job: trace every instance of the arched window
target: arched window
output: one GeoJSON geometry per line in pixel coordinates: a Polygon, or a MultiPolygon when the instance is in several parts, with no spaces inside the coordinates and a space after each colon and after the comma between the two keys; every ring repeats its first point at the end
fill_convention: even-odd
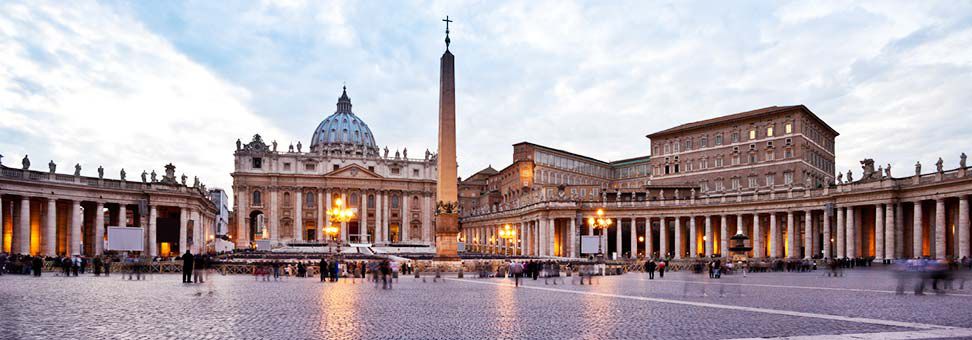
{"type": "Polygon", "coordinates": [[[413,207],[418,207],[419,205],[419,200],[417,196],[413,196],[412,201],[413,201],[412,204],[413,207]]]}
{"type": "Polygon", "coordinates": [[[373,195],[369,195],[368,198],[368,207],[375,207],[375,196],[373,195]]]}
{"type": "Polygon", "coordinates": [[[315,202],[314,195],[313,193],[306,193],[304,194],[305,200],[305,206],[311,207],[315,206],[315,202]]]}
{"type": "Polygon", "coordinates": [[[285,192],[284,195],[284,202],[283,200],[284,206],[289,206],[292,204],[291,201],[291,196],[289,192],[285,192]]]}
{"type": "Polygon", "coordinates": [[[351,194],[350,197],[350,203],[355,206],[358,206],[359,204],[359,198],[358,194],[351,194]]]}
{"type": "Polygon", "coordinates": [[[396,209],[400,208],[399,207],[399,196],[395,195],[392,195],[391,200],[391,208],[396,209]]]}
{"type": "Polygon", "coordinates": [[[262,203],[261,196],[262,196],[260,191],[254,191],[252,194],[252,204],[255,205],[261,205],[262,203]]]}

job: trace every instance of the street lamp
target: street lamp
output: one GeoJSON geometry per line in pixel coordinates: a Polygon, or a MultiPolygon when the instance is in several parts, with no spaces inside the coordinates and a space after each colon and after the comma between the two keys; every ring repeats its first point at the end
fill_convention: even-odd
{"type": "MultiPolygon", "coordinates": [[[[346,223],[350,221],[354,218],[354,210],[348,207],[345,207],[342,199],[339,198],[334,201],[334,206],[326,212],[331,223],[346,223]]],[[[325,232],[330,235],[332,241],[336,242],[336,237],[339,231],[340,230],[332,225],[325,228],[325,232]]],[[[340,252],[341,243],[338,241],[338,251],[340,252]]]]}
{"type": "MultiPolygon", "coordinates": [[[[612,225],[613,221],[609,218],[605,218],[605,211],[600,208],[596,210],[595,216],[589,216],[587,220],[588,226],[594,229],[601,229],[601,232],[599,234],[599,246],[603,244],[604,240],[603,237],[609,227],[612,225]]],[[[601,249],[602,256],[607,254],[604,254],[605,249],[601,249]]]]}
{"type": "Polygon", "coordinates": [[[516,234],[516,230],[512,229],[509,224],[505,224],[502,229],[499,230],[498,234],[500,238],[504,239],[504,255],[506,255],[508,249],[509,251],[509,245],[508,241],[511,239],[515,240],[516,234]]]}

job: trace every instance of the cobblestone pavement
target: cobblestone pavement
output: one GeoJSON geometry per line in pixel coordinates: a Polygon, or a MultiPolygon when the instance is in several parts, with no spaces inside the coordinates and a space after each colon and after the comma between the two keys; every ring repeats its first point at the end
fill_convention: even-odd
{"type": "Polygon", "coordinates": [[[372,284],[344,282],[320,284],[316,279],[290,278],[280,282],[259,282],[248,276],[213,276],[209,284],[183,285],[178,275],[155,275],[144,281],[125,281],[119,276],[66,278],[49,275],[39,278],[10,275],[0,276],[0,338],[9,339],[403,339],[465,338],[476,339],[531,339],[554,338],[611,339],[680,338],[689,339],[812,336],[829,338],[842,334],[873,338],[912,337],[972,337],[972,281],[966,290],[953,290],[951,295],[895,295],[892,273],[881,270],[854,270],[842,278],[827,278],[818,273],[761,273],[710,280],[702,275],[669,272],[664,279],[647,280],[647,274],[636,273],[595,279],[594,285],[575,285],[569,277],[555,285],[529,279],[521,288],[512,287],[510,279],[454,279],[435,283],[403,277],[393,290],[376,289],[372,284]]]}

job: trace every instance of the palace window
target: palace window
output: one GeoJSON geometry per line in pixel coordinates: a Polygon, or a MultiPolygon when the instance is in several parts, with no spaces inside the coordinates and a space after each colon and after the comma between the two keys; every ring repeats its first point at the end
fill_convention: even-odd
{"type": "Polygon", "coordinates": [[[670,144],[665,144],[664,147],[664,154],[669,154],[670,152],[670,144]]]}
{"type": "Polygon", "coordinates": [[[793,157],[791,149],[788,149],[784,150],[784,158],[789,158],[793,157]]]}
{"type": "Polygon", "coordinates": [[[260,191],[254,191],[252,194],[252,205],[262,205],[262,195],[260,191]]]}
{"type": "Polygon", "coordinates": [[[417,169],[413,169],[413,177],[419,177],[419,170],[417,169]]]}
{"type": "Polygon", "coordinates": [[[770,126],[766,128],[768,129],[767,130],[766,134],[769,138],[770,137],[774,136],[774,127],[772,126],[770,126]]]}
{"type": "Polygon", "coordinates": [[[693,141],[690,139],[685,141],[685,148],[684,146],[685,151],[690,151],[693,147],[693,141]]]}
{"type": "Polygon", "coordinates": [[[735,177],[731,179],[731,189],[734,190],[739,189],[740,187],[740,182],[738,177],[735,177]]]}
{"type": "Polygon", "coordinates": [[[792,184],[793,182],[793,173],[791,172],[785,172],[784,175],[784,184],[792,184]]]}
{"type": "Polygon", "coordinates": [[[354,193],[352,193],[349,198],[350,200],[350,205],[357,206],[359,205],[359,198],[358,194],[354,193]]]}
{"type": "Polygon", "coordinates": [[[394,175],[399,175],[400,173],[400,168],[391,168],[391,173],[394,175]]]}
{"type": "Polygon", "coordinates": [[[786,146],[790,146],[792,143],[792,139],[790,138],[786,138],[785,140],[785,144],[786,146]]]}
{"type": "Polygon", "coordinates": [[[773,150],[767,150],[765,154],[765,160],[770,161],[775,159],[775,152],[774,154],[773,150]]]}
{"type": "Polygon", "coordinates": [[[700,142],[700,147],[702,147],[703,148],[708,147],[708,141],[707,137],[701,137],[700,142]]]}
{"type": "Polygon", "coordinates": [[[757,178],[754,176],[750,176],[748,179],[748,188],[753,188],[757,187],[757,178]]]}
{"type": "Polygon", "coordinates": [[[715,145],[718,146],[719,146],[723,144],[723,138],[722,134],[719,134],[715,136],[715,145]]]}
{"type": "Polygon", "coordinates": [[[673,148],[675,150],[672,150],[676,153],[680,152],[680,144],[677,140],[675,143],[674,141],[673,148]]]}
{"type": "Polygon", "coordinates": [[[701,180],[700,185],[701,192],[705,193],[706,192],[709,190],[708,181],[702,181],[701,180]]]}
{"type": "Polygon", "coordinates": [[[305,170],[308,171],[314,171],[316,168],[316,164],[310,163],[305,163],[305,170]]]}
{"type": "Polygon", "coordinates": [[[731,141],[732,143],[736,143],[739,142],[739,133],[737,132],[733,132],[731,135],[731,141]]]}
{"type": "Polygon", "coordinates": [[[749,132],[749,139],[752,140],[756,139],[757,137],[757,132],[755,129],[751,129],[749,132]]]}
{"type": "Polygon", "coordinates": [[[251,167],[255,169],[261,169],[262,167],[262,158],[258,157],[255,157],[251,159],[251,167]]]}
{"type": "Polygon", "coordinates": [[[785,125],[785,133],[788,134],[792,133],[792,124],[791,122],[787,122],[785,125]]]}
{"type": "Polygon", "coordinates": [[[754,153],[750,153],[749,158],[749,163],[752,164],[756,163],[758,159],[757,155],[754,153]]]}
{"type": "Polygon", "coordinates": [[[286,172],[287,171],[291,170],[291,163],[287,162],[283,163],[283,168],[286,172]]]}
{"type": "Polygon", "coordinates": [[[765,176],[765,182],[767,186],[773,186],[775,181],[775,176],[771,174],[769,174],[765,176]]]}

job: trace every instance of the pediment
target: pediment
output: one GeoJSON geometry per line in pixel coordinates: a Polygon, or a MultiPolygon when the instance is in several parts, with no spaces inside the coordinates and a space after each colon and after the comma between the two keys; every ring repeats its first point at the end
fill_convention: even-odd
{"type": "Polygon", "coordinates": [[[379,179],[383,178],[383,177],[359,165],[355,164],[351,164],[332,171],[332,172],[325,174],[325,177],[342,178],[369,179],[379,179]]]}

